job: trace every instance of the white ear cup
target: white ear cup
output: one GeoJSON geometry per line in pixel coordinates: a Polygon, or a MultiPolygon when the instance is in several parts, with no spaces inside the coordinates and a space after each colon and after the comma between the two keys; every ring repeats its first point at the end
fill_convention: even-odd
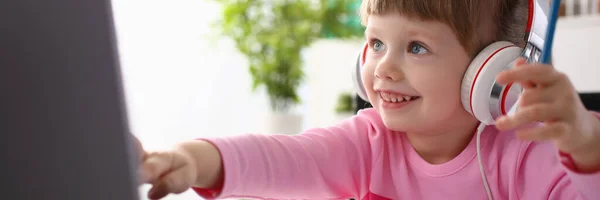
{"type": "MultiPolygon", "coordinates": [[[[491,107],[492,103],[492,90],[496,81],[496,76],[502,71],[508,67],[520,56],[522,49],[509,42],[500,41],[489,45],[480,52],[473,60],[470,64],[463,78],[461,90],[461,101],[465,109],[483,123],[488,125],[495,124],[494,111],[501,108],[491,107]]],[[[510,92],[502,92],[502,95],[517,95],[520,93],[510,92]]],[[[500,97],[502,101],[506,101],[506,97],[500,97]]],[[[505,103],[500,102],[498,106],[505,103]]]]}
{"type": "Polygon", "coordinates": [[[369,102],[366,89],[363,84],[362,81],[362,73],[363,65],[365,61],[365,57],[368,49],[368,44],[365,44],[364,48],[362,49],[357,58],[355,68],[352,73],[353,83],[354,81],[354,88],[356,92],[363,101],[369,102]]]}
{"type": "Polygon", "coordinates": [[[352,72],[352,76],[354,85],[354,89],[360,98],[368,103],[368,99],[366,90],[362,82],[362,78],[361,74],[362,68],[362,53],[358,55],[358,56],[355,68],[352,72]]]}

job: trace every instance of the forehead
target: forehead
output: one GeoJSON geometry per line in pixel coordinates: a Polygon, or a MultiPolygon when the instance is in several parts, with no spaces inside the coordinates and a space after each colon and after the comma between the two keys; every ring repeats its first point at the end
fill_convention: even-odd
{"type": "Polygon", "coordinates": [[[363,23],[366,23],[367,17],[374,15],[381,15],[390,12],[398,12],[405,16],[419,18],[425,20],[435,20],[444,22],[450,24],[465,22],[474,17],[482,4],[489,5],[493,2],[500,1],[502,0],[467,0],[463,1],[451,0],[363,0],[361,5],[360,12],[363,23]]]}
{"type": "Polygon", "coordinates": [[[397,12],[385,12],[387,13],[376,15],[371,15],[366,18],[366,29],[365,31],[366,35],[370,34],[385,35],[389,34],[394,35],[423,35],[432,39],[441,40],[448,37],[449,35],[453,33],[452,29],[447,25],[445,23],[434,20],[424,20],[419,18],[402,15],[397,12]]]}

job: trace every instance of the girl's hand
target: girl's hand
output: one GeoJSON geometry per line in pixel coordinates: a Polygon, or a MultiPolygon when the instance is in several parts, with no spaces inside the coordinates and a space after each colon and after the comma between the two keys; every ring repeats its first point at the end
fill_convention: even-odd
{"type": "Polygon", "coordinates": [[[519,59],[515,68],[505,71],[498,75],[497,80],[500,84],[517,83],[522,85],[524,89],[519,101],[519,109],[511,116],[503,116],[497,119],[496,127],[500,130],[516,129],[516,133],[519,138],[524,140],[541,141],[549,140],[554,141],[560,152],[571,155],[579,171],[590,172],[600,170],[600,120],[588,110],[584,106],[568,77],[564,74],[555,70],[554,66],[535,63],[525,63],[524,59],[519,59]],[[537,122],[542,122],[543,126],[529,127],[525,126],[537,122]]]}
{"type": "Polygon", "coordinates": [[[146,152],[137,138],[134,137],[137,146],[141,156],[138,174],[144,183],[152,184],[152,188],[147,193],[149,199],[160,199],[171,193],[178,194],[187,190],[195,183],[197,176],[195,162],[192,156],[188,154],[185,150],[179,149],[171,151],[157,152],[146,152]]]}

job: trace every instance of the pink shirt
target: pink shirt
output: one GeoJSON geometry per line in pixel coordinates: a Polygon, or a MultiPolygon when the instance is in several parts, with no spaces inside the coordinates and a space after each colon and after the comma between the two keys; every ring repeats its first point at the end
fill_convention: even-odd
{"type": "MultiPolygon", "coordinates": [[[[335,126],[311,129],[297,135],[275,135],[253,134],[225,138],[207,139],[217,146],[222,155],[224,171],[224,185],[220,191],[212,193],[205,189],[193,188],[198,194],[207,199],[244,197],[266,199],[346,199],[367,200],[410,199],[480,200],[487,199],[476,156],[476,142],[475,137],[462,153],[449,162],[438,165],[429,164],[419,156],[408,141],[404,133],[387,130],[375,109],[361,110],[356,116],[335,126]]],[[[572,171],[561,163],[555,145],[550,142],[529,142],[518,140],[512,132],[501,132],[490,126],[485,129],[481,137],[483,163],[494,200],[519,199],[527,200],[548,199],[564,200],[569,199],[600,199],[600,172],[591,174],[582,174],[572,171]]]]}

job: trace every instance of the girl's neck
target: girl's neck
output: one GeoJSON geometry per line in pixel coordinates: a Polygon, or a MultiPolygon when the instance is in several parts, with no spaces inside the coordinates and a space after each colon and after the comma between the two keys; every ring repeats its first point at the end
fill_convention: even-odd
{"type": "Polygon", "coordinates": [[[476,132],[477,126],[479,122],[471,116],[469,120],[460,120],[464,122],[450,127],[436,133],[429,132],[427,133],[407,133],[407,138],[417,153],[426,161],[431,164],[442,164],[451,160],[460,154],[468,145],[476,132]]]}

